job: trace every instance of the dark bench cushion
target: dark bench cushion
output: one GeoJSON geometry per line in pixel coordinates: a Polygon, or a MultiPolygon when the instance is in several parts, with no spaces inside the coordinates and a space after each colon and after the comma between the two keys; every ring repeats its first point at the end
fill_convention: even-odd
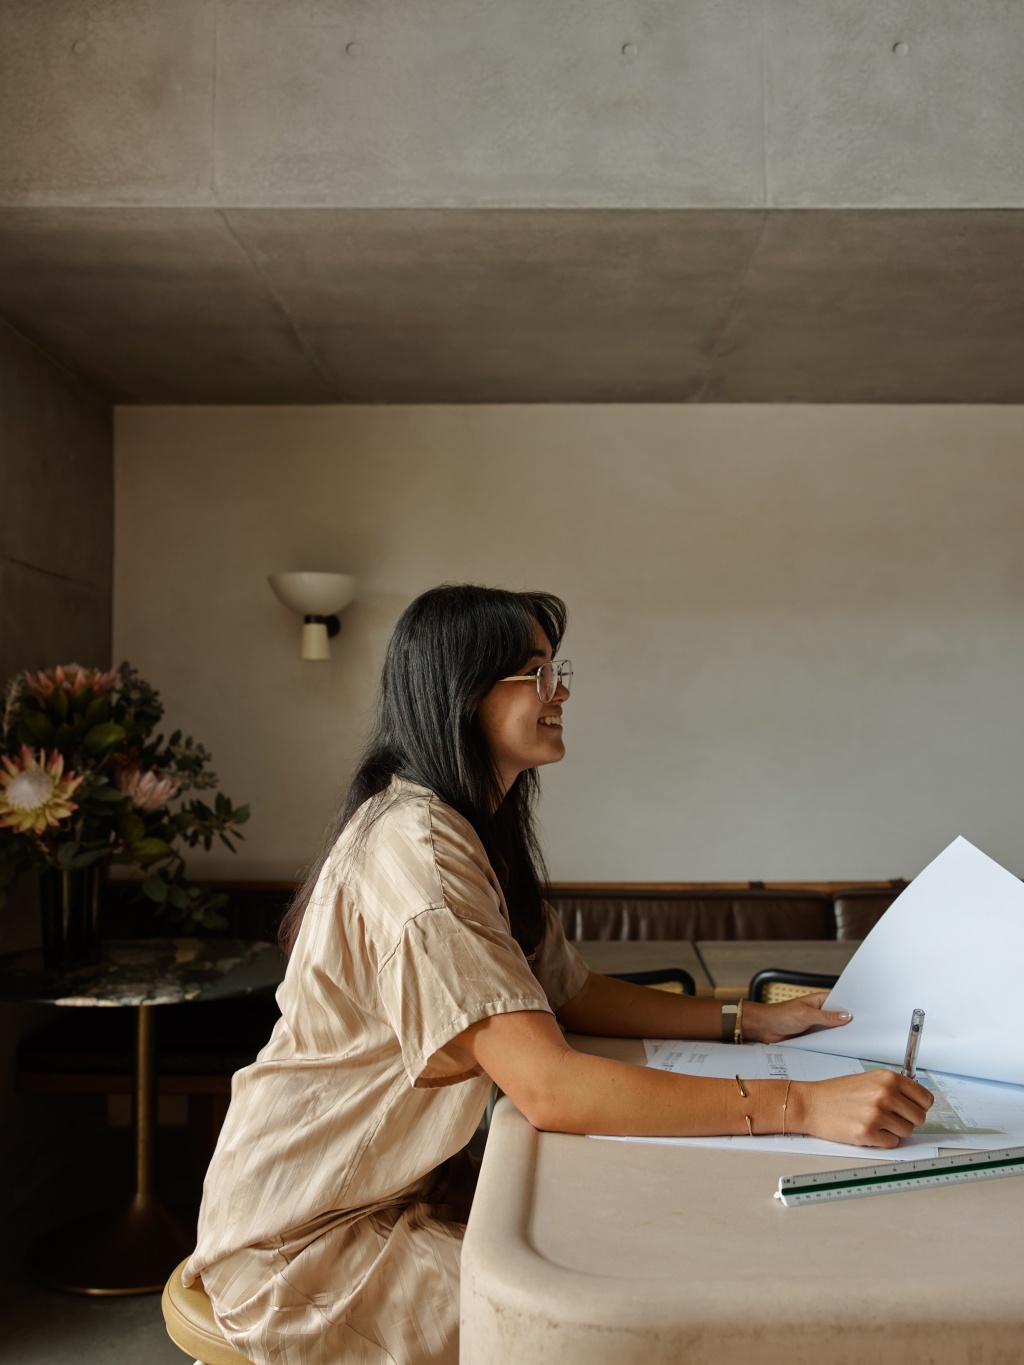
{"type": "Polygon", "coordinates": [[[891,890],[879,891],[841,890],[836,893],[834,901],[834,912],[837,938],[860,940],[865,937],[900,893],[903,887],[895,887],[891,890]]]}
{"type": "Polygon", "coordinates": [[[834,939],[835,923],[831,897],[820,893],[761,890],[683,891],[666,896],[635,889],[608,892],[554,888],[549,898],[569,939],[634,940],[834,939]]]}

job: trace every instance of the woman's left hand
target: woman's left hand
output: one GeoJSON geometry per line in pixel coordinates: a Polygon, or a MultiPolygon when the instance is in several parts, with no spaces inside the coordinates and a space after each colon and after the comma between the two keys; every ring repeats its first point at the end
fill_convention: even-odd
{"type": "Polygon", "coordinates": [[[742,1014],[742,1030],[745,1041],[776,1043],[809,1031],[840,1026],[849,1022],[853,1016],[848,1011],[824,1011],[822,1007],[828,992],[818,992],[775,1004],[764,1004],[751,1001],[744,1002],[742,1014]]]}

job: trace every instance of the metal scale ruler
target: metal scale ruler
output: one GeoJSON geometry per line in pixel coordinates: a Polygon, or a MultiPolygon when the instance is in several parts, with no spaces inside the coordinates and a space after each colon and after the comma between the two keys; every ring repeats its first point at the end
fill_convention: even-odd
{"type": "Polygon", "coordinates": [[[1024,1146],[991,1151],[970,1152],[914,1161],[886,1163],[781,1177],[774,1197],[787,1206],[821,1203],[836,1199],[867,1196],[899,1191],[926,1188],[1015,1175],[1024,1175],[1024,1146]]]}

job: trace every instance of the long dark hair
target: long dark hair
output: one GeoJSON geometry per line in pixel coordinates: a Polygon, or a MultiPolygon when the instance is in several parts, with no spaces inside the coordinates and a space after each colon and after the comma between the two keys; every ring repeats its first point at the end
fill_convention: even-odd
{"type": "Polygon", "coordinates": [[[478,833],[505,894],[513,935],[527,955],[536,948],[545,930],[541,889],[547,877],[533,822],[533,807],[540,788],[535,769],[522,772],[503,796],[499,776],[477,716],[478,705],[499,679],[521,672],[534,649],[534,628],[539,623],[555,653],[566,630],[567,612],[562,600],[543,592],[516,592],[473,585],[444,585],[423,593],[406,608],[397,623],[387,649],[374,725],[354,776],[322,850],[282,918],[278,936],[286,954],[291,950],[322,868],[344,827],[362,804],[383,794],[395,775],[428,788],[466,819],[478,833]]]}

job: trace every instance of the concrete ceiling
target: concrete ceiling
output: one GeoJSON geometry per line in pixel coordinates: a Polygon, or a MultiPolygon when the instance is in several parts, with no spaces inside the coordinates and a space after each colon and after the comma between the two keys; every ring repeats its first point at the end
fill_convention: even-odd
{"type": "Polygon", "coordinates": [[[1024,215],[1012,211],[472,210],[8,207],[0,210],[0,311],[13,325],[116,401],[129,403],[514,402],[1024,402],[1024,215]]]}
{"type": "Polygon", "coordinates": [[[1024,3],[1012,0],[544,0],[0,0],[0,315],[120,402],[419,402],[585,401],[1024,402],[1024,3]]]}

